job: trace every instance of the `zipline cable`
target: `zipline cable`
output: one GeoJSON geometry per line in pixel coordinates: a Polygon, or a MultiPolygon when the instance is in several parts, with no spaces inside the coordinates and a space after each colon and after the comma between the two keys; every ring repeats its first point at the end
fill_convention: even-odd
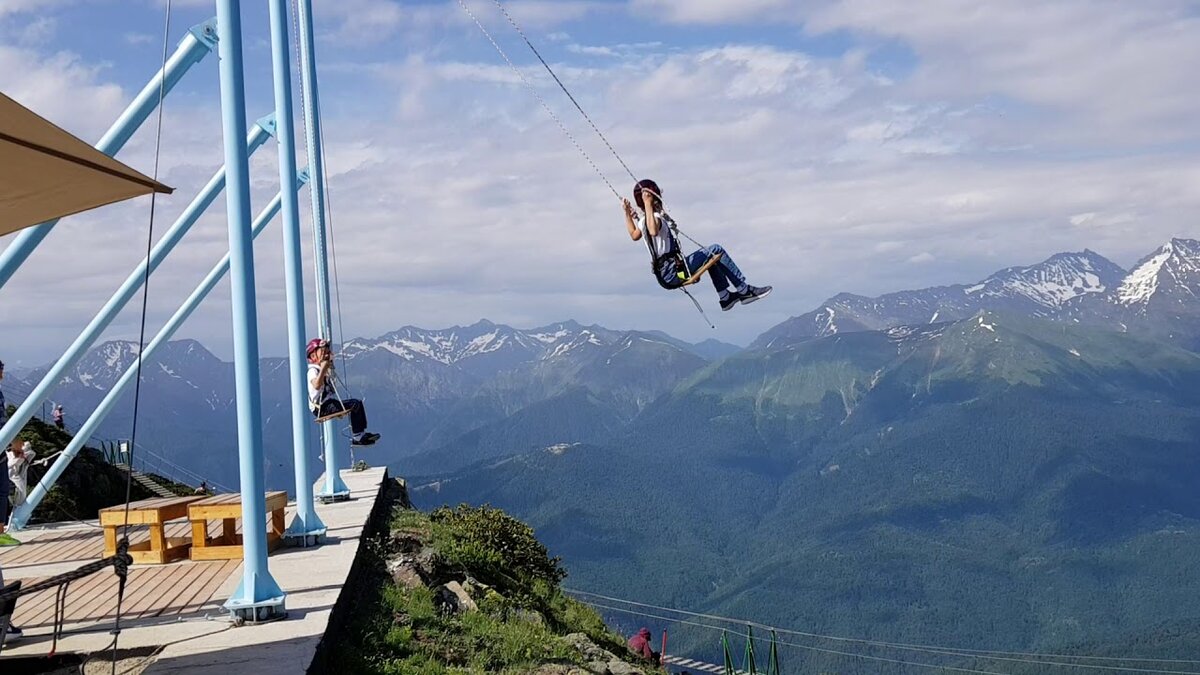
{"type": "MultiPolygon", "coordinates": [[[[1009,675],[1009,673],[918,662],[875,656],[811,646],[781,642],[777,643],[810,651],[880,662],[976,675],[1009,675]]],[[[633,615],[718,631],[729,632],[729,628],[673,618],[638,610],[608,606],[601,603],[582,601],[593,608],[605,609],[633,615]]],[[[749,637],[740,633],[734,632],[742,637],[749,637]]]]}
{"type": "MultiPolygon", "coordinates": [[[[861,644],[885,648],[987,658],[996,657],[1025,657],[1029,659],[1068,659],[1110,662],[1124,662],[1187,666],[1200,664],[1199,660],[1125,657],[1114,657],[971,649],[884,641],[826,635],[777,627],[750,620],[696,612],[629,600],[573,589],[563,589],[568,593],[578,596],[584,596],[656,610],[676,613],[691,617],[728,623],[740,626],[750,625],[754,627],[807,638],[861,644]]],[[[1160,671],[1150,670],[1145,672],[1198,674],[1190,671],[1160,671]]],[[[1068,667],[1076,664],[1057,663],[1053,664],[1068,667]]],[[[1124,668],[1120,670],[1139,672],[1132,668],[1124,668]]],[[[585,604],[591,602],[580,598],[585,604]]]]}
{"type": "MultiPolygon", "coordinates": [[[[133,469],[136,446],[142,376],[143,357],[145,345],[151,270],[150,262],[154,239],[154,227],[157,199],[157,194],[152,192],[146,246],[146,263],[143,279],[142,301],[131,428],[131,440],[129,448],[129,462],[130,470],[127,474],[122,544],[127,550],[129,539],[129,515],[132,498],[133,469]]],[[[121,631],[121,622],[127,577],[127,566],[116,566],[119,578],[111,655],[112,673],[116,675],[118,656],[118,643],[121,631]]],[[[160,77],[159,85],[153,172],[153,180],[159,179],[166,86],[166,77],[160,77]]],[[[167,0],[164,13],[163,42],[160,72],[165,73],[168,55],[172,10],[172,0],[167,0]]]]}

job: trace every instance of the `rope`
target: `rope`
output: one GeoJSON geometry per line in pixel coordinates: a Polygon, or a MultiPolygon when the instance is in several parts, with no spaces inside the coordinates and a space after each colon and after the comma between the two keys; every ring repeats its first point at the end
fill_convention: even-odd
{"type": "Polygon", "coordinates": [[[5,592],[0,592],[0,603],[83,579],[112,565],[120,577],[128,574],[128,566],[133,562],[128,553],[128,542],[123,542],[119,544],[115,555],[83,565],[71,571],[50,577],[40,582],[5,592]]]}
{"type": "Polygon", "coordinates": [[[589,116],[532,43],[521,28],[499,0],[493,0],[495,4],[551,76],[591,127],[602,140],[609,150],[625,170],[630,177],[636,182],[638,178],[589,116]]]}
{"type": "MultiPolygon", "coordinates": [[[[336,240],[333,216],[332,197],[330,186],[325,137],[324,132],[324,125],[319,125],[318,130],[320,138],[321,151],[322,179],[325,197],[326,219],[329,235],[330,255],[333,272],[333,282],[338,330],[338,343],[341,347],[345,340],[344,335],[343,316],[340,293],[340,279],[338,269],[338,258],[336,248],[336,240]]],[[[343,372],[348,372],[344,351],[339,350],[339,355],[343,372]]],[[[316,101],[318,114],[320,114],[320,102],[316,101]]],[[[332,334],[329,342],[333,343],[332,334]]]]}
{"type": "MultiPolygon", "coordinates": [[[[1195,665],[1200,664],[1199,660],[1092,656],[1027,652],[971,649],[874,640],[827,635],[781,628],[743,619],[695,612],[635,601],[572,589],[564,589],[569,593],[579,596],[584,596],[656,610],[670,612],[696,618],[754,627],[807,638],[859,644],[876,647],[947,655],[1070,667],[1128,672],[1167,673],[1182,673],[1186,675],[1200,675],[1200,671],[1160,670],[1085,664],[1075,664],[1047,661],[1043,659],[1065,659],[1153,664],[1195,665]]],[[[591,601],[581,599],[585,603],[592,605],[591,601]]]]}
{"type": "MultiPolygon", "coordinates": [[[[135,387],[128,462],[131,470],[127,475],[124,520],[121,541],[117,549],[127,551],[129,543],[129,512],[132,499],[133,469],[136,446],[142,376],[143,356],[145,345],[151,270],[151,265],[147,264],[144,273],[135,387]]],[[[116,673],[118,657],[118,647],[127,577],[127,563],[118,568],[119,581],[113,633],[114,637],[112,649],[112,674],[116,673]]],[[[166,78],[160,78],[157,107],[157,116],[153,176],[156,182],[159,177],[166,82],[166,78]]],[[[172,0],[167,0],[164,13],[163,44],[161,62],[161,70],[165,71],[168,56],[172,9],[172,0]]],[[[153,244],[154,223],[156,210],[156,195],[152,193],[146,245],[146,260],[150,260],[153,244]]]]}
{"type": "MultiPolygon", "coordinates": [[[[625,203],[625,199],[548,104],[521,70],[516,67],[507,54],[463,0],[457,2],[488,40],[503,59],[524,84],[565,135],[620,202],[625,203]]],[[[593,130],[600,138],[611,153],[635,182],[638,178],[614,147],[536,48],[520,26],[499,0],[493,0],[508,22],[519,35],[593,130]]],[[[686,288],[681,288],[692,302],[706,323],[712,328],[716,328],[699,303],[686,288]]],[[[672,231],[702,248],[701,244],[674,225],[672,231]]],[[[642,205],[636,205],[640,211],[642,205]]]]}
{"type": "MultiPolygon", "coordinates": [[[[537,49],[520,26],[499,0],[492,0],[552,78],[608,149],[613,156],[624,169],[631,179],[635,181],[639,180],[637,174],[635,174],[605,135],[599,128],[537,49]]],[[[699,247],[705,246],[693,239],[677,227],[673,227],[673,231],[687,239],[699,247]]]]}
{"type": "Polygon", "coordinates": [[[507,64],[519,78],[554,121],[595,172],[604,182],[619,201],[624,201],[623,197],[591,157],[548,104],[521,70],[516,67],[506,53],[467,5],[464,0],[457,0],[459,4],[489,41],[507,64]]]}

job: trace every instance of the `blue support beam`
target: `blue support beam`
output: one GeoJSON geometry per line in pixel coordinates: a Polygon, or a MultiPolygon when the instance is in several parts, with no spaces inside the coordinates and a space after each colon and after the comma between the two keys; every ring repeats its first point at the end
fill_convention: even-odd
{"type": "Polygon", "coordinates": [[[224,606],[236,617],[252,623],[286,617],[285,594],[270,574],[267,562],[266,512],[257,316],[254,267],[251,233],[250,190],[248,157],[241,139],[246,129],[245,92],[243,69],[242,25],[239,0],[216,0],[220,38],[218,47],[224,154],[228,176],[227,207],[231,287],[240,484],[243,525],[243,578],[237,590],[224,606]]]}
{"type": "MultiPolygon", "coordinates": [[[[317,81],[314,32],[311,0],[298,0],[298,17],[302,88],[304,96],[304,106],[308,120],[307,143],[309,166],[312,176],[310,191],[312,199],[312,220],[316,274],[318,325],[320,336],[332,342],[332,329],[325,213],[326,203],[319,96],[317,81]]],[[[349,499],[350,491],[340,476],[337,453],[340,438],[336,430],[336,421],[331,420],[322,424],[322,430],[325,460],[325,481],[317,495],[325,502],[349,499]]]]}
{"type": "MultiPolygon", "coordinates": [[[[0,448],[7,447],[39,409],[69,370],[80,360],[102,335],[105,330],[144,284],[147,270],[152,274],[225,188],[226,170],[222,168],[216,172],[203,189],[155,245],[148,256],[130,274],[101,310],[49,370],[0,431],[0,448]]],[[[275,132],[274,115],[268,115],[257,122],[243,145],[240,139],[238,144],[244,153],[251,153],[263,145],[275,132]]]]}
{"type": "MultiPolygon", "coordinates": [[[[96,145],[97,149],[110,156],[115,155],[158,106],[161,89],[163,96],[174,87],[189,69],[210,53],[217,43],[216,18],[191,28],[164,67],[150,80],[96,145]]],[[[8,282],[14,273],[45,238],[57,223],[56,219],[21,231],[0,256],[0,289],[8,282]]]]}
{"type": "MultiPolygon", "coordinates": [[[[33,512],[42,501],[70,463],[93,435],[136,379],[138,370],[136,362],[128,368],[105,396],[90,416],[74,434],[73,438],[32,491],[25,502],[14,510],[9,523],[10,529],[19,530],[25,527],[33,512]]],[[[143,363],[150,362],[161,348],[170,340],[227,273],[230,267],[228,252],[215,266],[158,333],[145,347],[142,354],[143,363]]],[[[258,217],[253,225],[252,236],[256,238],[279,212],[282,199],[281,195],[277,195],[258,217]]],[[[299,174],[295,186],[297,191],[308,182],[308,172],[304,171],[299,174]]]]}
{"type": "MultiPolygon", "coordinates": [[[[289,376],[291,387],[296,513],[285,534],[289,540],[302,545],[319,542],[327,531],[315,510],[312,484],[308,468],[308,450],[312,417],[308,409],[306,343],[304,308],[304,290],[299,209],[295,192],[283,191],[282,220],[288,329],[289,376]]],[[[285,0],[269,0],[276,119],[278,124],[278,151],[280,184],[285,186],[296,183],[296,154],[293,118],[291,69],[289,49],[287,7],[285,0]]]]}

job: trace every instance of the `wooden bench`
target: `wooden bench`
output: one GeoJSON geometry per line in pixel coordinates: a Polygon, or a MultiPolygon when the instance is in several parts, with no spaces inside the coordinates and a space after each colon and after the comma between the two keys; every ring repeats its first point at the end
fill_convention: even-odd
{"type": "MultiPolygon", "coordinates": [[[[242,518],[241,494],[229,494],[205,498],[191,503],[187,514],[192,526],[190,559],[194,561],[209,560],[233,560],[243,558],[242,537],[236,530],[236,520],[242,518]],[[208,537],[208,524],[210,520],[222,520],[222,533],[215,537],[208,537]]],[[[287,494],[283,490],[266,493],[266,510],[270,519],[267,537],[268,550],[274,550],[282,542],[287,494]]]]}
{"type": "Polygon", "coordinates": [[[202,498],[197,496],[154,498],[130,503],[128,509],[128,522],[125,517],[126,509],[124,505],[111,507],[100,510],[99,521],[104,531],[104,557],[115,555],[117,546],[118,530],[126,525],[145,525],[149,527],[149,540],[131,545],[129,551],[134,563],[149,564],[163,564],[186,557],[192,542],[186,537],[165,537],[164,525],[170,521],[188,517],[188,505],[202,498]]]}

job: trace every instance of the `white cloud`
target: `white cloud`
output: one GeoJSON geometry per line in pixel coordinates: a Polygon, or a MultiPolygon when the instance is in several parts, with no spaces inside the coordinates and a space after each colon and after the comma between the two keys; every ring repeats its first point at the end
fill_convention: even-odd
{"type": "MultiPolygon", "coordinates": [[[[827,57],[752,42],[686,47],[674,40],[624,49],[572,23],[573,44],[611,48],[620,58],[580,59],[569,52],[568,35],[544,54],[636,173],[657,178],[685,231],[704,242],[722,242],[753,281],[774,284],[771,301],[718,317],[719,331],[710,333],[684,298],[661,291],[649,276],[645,247],[627,241],[617,200],[453,3],[421,5],[354,0],[317,4],[325,33],[339,48],[322,50],[322,88],[346,331],[371,336],[407,323],[439,327],[481,318],[530,326],[569,317],[627,328],[664,328],[686,337],[749,341],[756,333],[841,291],[869,293],[978,279],[999,268],[1089,246],[1127,266],[1170,236],[1189,235],[1200,206],[1200,134],[1185,113],[1195,102],[1187,96],[1192,48],[1166,30],[1170,2],[1107,5],[1093,23],[1074,0],[1057,5],[1075,20],[1031,10],[1031,20],[992,4],[967,13],[949,0],[902,18],[882,4],[846,1],[721,3],[639,0],[633,21],[807,21],[806,31],[845,30],[859,43],[848,55],[827,57]],[[343,30],[353,3],[402,14],[372,37],[403,40],[407,51],[359,48],[343,30]],[[868,55],[882,44],[904,44],[917,55],[912,74],[880,76],[868,55]],[[1100,72],[1115,77],[1099,92],[1100,72]],[[1151,36],[1164,44],[1141,50],[1151,36]],[[1043,77],[1062,88],[1048,93],[1043,77]]],[[[147,205],[138,203],[68,220],[0,295],[0,322],[21,328],[6,334],[6,352],[54,354],[139,258],[147,205]]],[[[0,47],[0,86],[87,138],[97,137],[131,94],[107,65],[46,48],[0,47]]],[[[193,98],[168,108],[163,172],[178,194],[163,201],[163,228],[221,161],[219,116],[188,80],[176,96],[193,98]]],[[[221,201],[168,263],[151,292],[152,315],[161,321],[226,248],[221,201]]],[[[623,195],[633,182],[526,51],[513,50],[520,66],[623,195]]],[[[258,246],[264,352],[281,353],[280,241],[273,227],[258,246]]],[[[621,11],[617,3],[515,3],[509,7],[539,45],[548,26],[621,11]]],[[[185,330],[220,351],[228,344],[228,288],[222,288],[185,330]]],[[[262,205],[277,189],[271,147],[254,159],[255,205],[262,205]]],[[[151,139],[143,132],[121,157],[143,167],[151,158],[151,139]]],[[[474,1],[488,25],[508,30],[489,2],[474,1]]],[[[137,324],[127,315],[110,334],[128,336],[137,324]]],[[[701,286],[699,299],[712,305],[711,291],[701,286]]],[[[524,47],[508,32],[504,44],[524,47]]]]}
{"type": "Polygon", "coordinates": [[[668,22],[712,24],[749,21],[769,16],[776,16],[790,9],[795,3],[791,0],[740,0],[736,3],[725,0],[630,0],[631,9],[636,13],[645,16],[655,17],[668,22]]]}

